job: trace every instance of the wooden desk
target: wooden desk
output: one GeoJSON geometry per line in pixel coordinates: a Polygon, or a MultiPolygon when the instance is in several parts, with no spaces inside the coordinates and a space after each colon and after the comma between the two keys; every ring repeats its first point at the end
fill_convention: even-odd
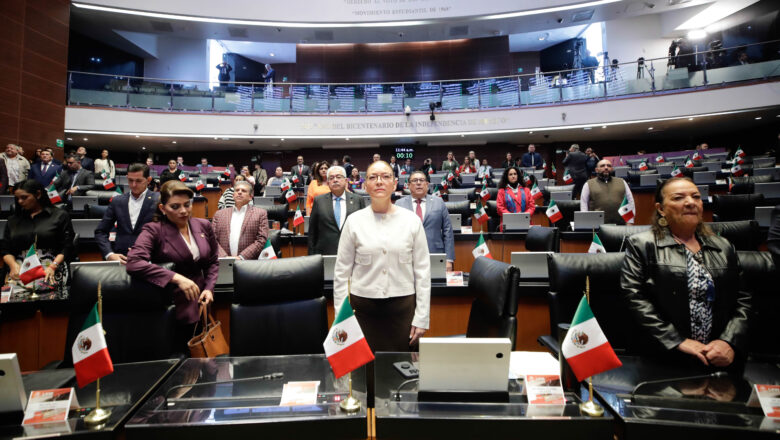
{"type": "Polygon", "coordinates": [[[218,187],[212,187],[210,188],[205,188],[201,190],[200,195],[205,198],[207,203],[206,218],[211,219],[218,210],[218,203],[223,191],[218,187]]]}

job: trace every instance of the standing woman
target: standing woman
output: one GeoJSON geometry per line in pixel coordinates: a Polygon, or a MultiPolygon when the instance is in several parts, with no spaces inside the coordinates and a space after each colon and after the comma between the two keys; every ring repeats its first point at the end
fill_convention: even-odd
{"type": "Polygon", "coordinates": [[[0,247],[5,265],[9,268],[9,279],[19,280],[22,262],[31,246],[35,243],[38,257],[45,271],[44,285],[37,281],[36,291],[63,287],[67,283],[68,267],[66,263],[72,260],[75,253],[73,240],[74,232],[70,218],[67,212],[52,205],[42,185],[34,179],[27,179],[18,184],[14,193],[16,204],[14,213],[8,218],[0,247]]]}
{"type": "Polygon", "coordinates": [[[182,172],[178,167],[176,159],[171,158],[168,162],[168,168],[164,170],[160,176],[160,183],[163,184],[169,181],[174,180],[178,181],[179,177],[182,172]]]}
{"type": "Polygon", "coordinates": [[[503,232],[503,213],[529,213],[533,216],[535,209],[535,203],[529,189],[520,183],[520,170],[515,166],[505,170],[499,183],[499,188],[497,196],[497,211],[502,218],[500,228],[503,232]]]}
{"type": "Polygon", "coordinates": [[[330,192],[327,182],[327,172],[329,165],[327,161],[323,161],[315,164],[313,168],[313,178],[308,187],[305,209],[306,207],[306,215],[310,215],[314,199],[316,196],[330,192]]]}
{"type": "Polygon", "coordinates": [[[471,161],[468,156],[466,156],[463,163],[457,169],[459,173],[459,174],[468,173],[476,173],[476,169],[471,161]]]}
{"type": "Polygon", "coordinates": [[[447,172],[451,172],[455,173],[458,170],[459,166],[458,162],[455,160],[454,155],[452,151],[448,151],[446,160],[442,161],[441,170],[447,172]]]}
{"type": "Polygon", "coordinates": [[[160,202],[155,220],[145,225],[127,256],[127,273],[163,288],[171,284],[174,289],[173,298],[175,306],[175,316],[180,323],[179,336],[184,344],[192,334],[192,324],[198,321],[199,315],[198,303],[207,304],[213,302],[213,291],[218,275],[218,245],[210,222],[204,219],[191,217],[193,192],[183,182],[172,180],[163,184],[160,190],[160,202]],[[176,272],[163,268],[158,263],[174,262],[176,272]]]}
{"type": "Polygon", "coordinates": [[[397,184],[389,165],[382,160],[371,164],[367,170],[366,189],[371,198],[371,205],[350,215],[346,220],[342,229],[334,272],[334,305],[337,312],[348,294],[348,284],[351,280],[351,291],[350,302],[368,343],[373,351],[409,351],[429,327],[430,299],[430,264],[428,247],[424,229],[420,218],[412,211],[395,206],[391,201],[391,196],[397,184]]]}
{"type": "Polygon", "coordinates": [[[111,179],[115,178],[115,165],[113,161],[109,157],[109,152],[106,148],[101,151],[101,158],[94,160],[94,174],[101,175],[104,171],[111,179]]]}
{"type": "Polygon", "coordinates": [[[353,193],[357,189],[364,190],[364,180],[361,176],[357,167],[353,167],[351,173],[348,180],[349,188],[353,193]]]}

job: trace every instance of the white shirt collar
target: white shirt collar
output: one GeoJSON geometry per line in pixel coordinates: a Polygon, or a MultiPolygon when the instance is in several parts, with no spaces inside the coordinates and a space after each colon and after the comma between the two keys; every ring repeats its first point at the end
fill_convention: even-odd
{"type": "Polygon", "coordinates": [[[132,200],[137,201],[143,200],[145,196],[148,191],[148,189],[147,189],[143,191],[137,198],[133,196],[132,192],[130,192],[130,196],[132,200]]]}
{"type": "Polygon", "coordinates": [[[249,204],[247,203],[239,209],[234,204],[233,211],[233,212],[244,213],[246,212],[249,206],[249,204]]]}
{"type": "Polygon", "coordinates": [[[334,195],[336,194],[331,193],[332,197],[332,200],[335,200],[338,196],[341,200],[345,200],[346,198],[346,191],[339,196],[334,195]]]}

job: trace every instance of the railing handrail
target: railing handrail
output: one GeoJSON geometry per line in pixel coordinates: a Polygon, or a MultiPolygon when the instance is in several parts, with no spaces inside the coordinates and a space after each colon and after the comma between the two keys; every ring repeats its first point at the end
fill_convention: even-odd
{"type": "MultiPolygon", "coordinates": [[[[548,76],[554,76],[577,71],[587,71],[612,68],[612,64],[576,69],[568,69],[553,71],[505,75],[475,78],[416,81],[372,82],[349,82],[345,83],[331,82],[274,82],[273,86],[305,86],[309,85],[332,86],[388,85],[400,85],[434,83],[457,83],[512,78],[536,77],[537,75],[548,76]]],[[[170,79],[116,74],[111,74],[75,71],[69,70],[68,74],[75,74],[126,79],[135,79],[145,81],[155,81],[170,84],[180,83],[193,84],[210,84],[216,81],[170,79]]],[[[711,49],[683,54],[681,56],[695,56],[715,52],[727,51],[780,42],[779,39],[755,43],[743,44],[726,48],[711,49]]],[[[252,86],[270,84],[263,81],[243,82],[231,81],[231,84],[252,86]]],[[[669,56],[648,59],[644,59],[644,63],[662,60],[668,62],[669,56]]],[[[638,65],[638,60],[616,64],[619,66],[638,65]]]]}

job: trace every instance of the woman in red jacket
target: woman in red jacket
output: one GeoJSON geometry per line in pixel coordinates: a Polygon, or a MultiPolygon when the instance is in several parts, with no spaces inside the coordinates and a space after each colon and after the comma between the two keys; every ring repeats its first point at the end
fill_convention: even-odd
{"type": "Polygon", "coordinates": [[[524,187],[520,182],[521,171],[515,166],[506,169],[503,174],[498,186],[499,190],[497,196],[497,210],[502,219],[500,229],[503,232],[503,213],[529,213],[533,216],[535,209],[535,204],[528,188],[524,187]]]}

